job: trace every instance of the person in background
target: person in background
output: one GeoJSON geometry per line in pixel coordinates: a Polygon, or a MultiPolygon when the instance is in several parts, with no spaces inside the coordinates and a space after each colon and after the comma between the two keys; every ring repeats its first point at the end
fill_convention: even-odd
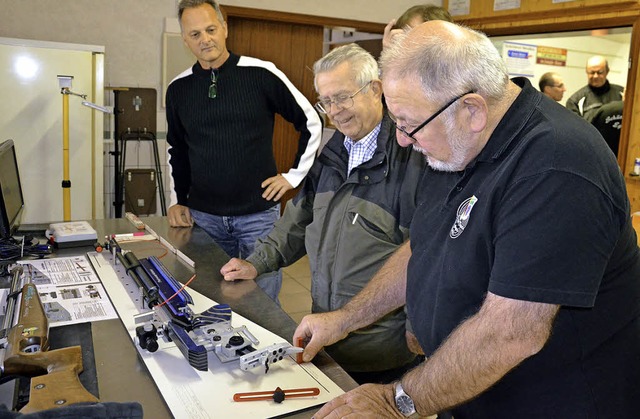
{"type": "Polygon", "coordinates": [[[421,182],[418,205],[410,227],[410,242],[394,253],[367,286],[338,311],[304,316],[293,337],[308,340],[302,356],[307,362],[321,349],[404,304],[415,333],[426,354],[426,360],[393,384],[361,386],[329,402],[313,417],[396,417],[440,414],[456,418],[492,419],[587,418],[632,418],[640,412],[640,262],[640,252],[630,216],[630,204],[624,179],[616,160],[597,131],[585,121],[547,99],[524,78],[509,79],[507,69],[498,51],[484,34],[443,21],[429,21],[411,30],[383,51],[380,61],[384,94],[396,124],[398,141],[424,153],[430,167],[421,182]]]}
{"type": "Polygon", "coordinates": [[[624,92],[623,90],[622,100],[610,102],[597,109],[594,114],[591,122],[601,134],[615,155],[618,156],[619,144],[621,131],[624,100],[624,92]]]}
{"type": "Polygon", "coordinates": [[[392,19],[385,27],[383,38],[383,49],[389,46],[395,36],[396,35],[403,32],[408,28],[412,28],[424,22],[432,20],[442,20],[450,22],[454,21],[447,10],[441,7],[429,4],[424,4],[422,5],[416,5],[409,8],[397,19],[392,19]]]}
{"type": "Polygon", "coordinates": [[[596,109],[609,102],[622,100],[623,87],[609,82],[607,76],[610,70],[607,60],[601,56],[594,56],[588,59],[586,66],[586,72],[588,79],[588,84],[573,94],[566,102],[566,108],[590,122],[596,109]]]}
{"type": "MultiPolygon", "coordinates": [[[[394,126],[382,103],[382,92],[377,63],[371,55],[358,45],[350,44],[332,50],[314,64],[315,84],[319,97],[317,109],[328,116],[337,129],[316,160],[299,192],[287,206],[283,215],[268,236],[258,242],[253,254],[244,260],[234,258],[220,270],[226,280],[251,279],[262,273],[273,271],[291,264],[308,253],[312,276],[312,313],[322,313],[340,308],[364,287],[384,262],[408,237],[408,229],[415,210],[418,182],[424,171],[426,164],[423,157],[409,148],[400,147],[396,140],[394,126]]],[[[400,306],[364,330],[355,330],[344,340],[327,348],[327,352],[358,382],[391,382],[414,365],[415,356],[408,348],[405,339],[405,313],[400,306]]]]}
{"type": "Polygon", "coordinates": [[[550,98],[557,102],[561,101],[566,90],[563,79],[559,74],[552,72],[547,72],[540,77],[539,84],[539,88],[541,92],[550,98]]]}
{"type": "MultiPolygon", "coordinates": [[[[169,84],[166,95],[168,131],[167,137],[171,183],[171,202],[167,218],[172,227],[189,227],[194,221],[210,235],[230,257],[246,257],[252,252],[255,241],[269,232],[280,215],[279,200],[286,191],[298,186],[312,165],[321,138],[322,122],[313,107],[280,70],[271,63],[245,56],[237,56],[226,48],[227,26],[217,2],[210,0],[182,0],[179,4],[178,13],[183,39],[198,61],[169,84]],[[286,173],[277,173],[272,144],[275,114],[279,114],[300,132],[298,153],[293,168],[286,173]]],[[[259,278],[258,283],[276,302],[281,285],[281,273],[275,278],[259,278]]]]}
{"type": "MultiPolygon", "coordinates": [[[[453,22],[453,19],[447,10],[441,7],[427,4],[413,6],[408,9],[397,19],[391,20],[385,27],[383,39],[383,49],[388,47],[396,35],[403,33],[407,30],[427,21],[438,20],[453,22]]],[[[406,336],[408,345],[412,352],[423,356],[424,352],[417,341],[412,331],[412,328],[409,320],[406,321],[406,336]]]]}

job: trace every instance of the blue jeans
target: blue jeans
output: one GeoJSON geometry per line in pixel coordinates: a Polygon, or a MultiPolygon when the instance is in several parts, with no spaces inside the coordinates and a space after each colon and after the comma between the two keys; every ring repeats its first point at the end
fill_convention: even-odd
{"type": "MultiPolygon", "coordinates": [[[[191,215],[196,224],[206,231],[229,256],[245,259],[253,252],[257,240],[266,236],[272,229],[275,222],[280,216],[280,203],[267,210],[252,214],[233,216],[219,216],[191,209],[190,210],[191,215]]],[[[256,284],[279,305],[278,295],[282,285],[282,273],[279,269],[277,272],[270,272],[256,277],[256,284]]]]}

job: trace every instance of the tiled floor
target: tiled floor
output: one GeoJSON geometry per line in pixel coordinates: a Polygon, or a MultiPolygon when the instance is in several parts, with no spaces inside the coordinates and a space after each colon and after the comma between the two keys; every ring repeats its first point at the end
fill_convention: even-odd
{"type": "Polygon", "coordinates": [[[311,309],[311,298],[310,294],[311,282],[311,275],[307,255],[289,267],[283,268],[283,281],[282,288],[279,295],[279,300],[284,311],[298,323],[300,322],[304,315],[309,314],[311,309]]]}

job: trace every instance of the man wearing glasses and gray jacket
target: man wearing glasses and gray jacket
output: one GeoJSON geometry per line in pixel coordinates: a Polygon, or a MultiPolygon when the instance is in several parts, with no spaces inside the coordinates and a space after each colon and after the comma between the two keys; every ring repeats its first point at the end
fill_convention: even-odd
{"type": "MultiPolygon", "coordinates": [[[[334,49],[314,64],[315,86],[320,98],[315,108],[327,115],[337,130],[314,163],[300,191],[286,207],[285,213],[268,236],[257,243],[254,252],[245,260],[233,259],[221,269],[225,280],[252,279],[258,275],[287,266],[308,254],[312,273],[312,313],[322,313],[340,308],[362,289],[390,255],[407,240],[410,223],[416,207],[418,185],[426,164],[422,155],[398,144],[395,137],[396,130],[383,105],[377,62],[369,53],[354,43],[334,49]]],[[[405,314],[401,307],[365,329],[355,331],[342,341],[325,349],[358,382],[391,382],[414,364],[416,357],[408,348],[405,336],[405,314]]]]}

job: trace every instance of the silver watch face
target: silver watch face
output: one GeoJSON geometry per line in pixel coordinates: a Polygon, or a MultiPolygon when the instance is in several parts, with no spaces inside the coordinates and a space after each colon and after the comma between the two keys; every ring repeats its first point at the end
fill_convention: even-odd
{"type": "Polygon", "coordinates": [[[401,413],[405,415],[409,415],[415,412],[414,404],[411,398],[407,395],[401,395],[396,398],[396,404],[398,409],[401,413]]]}

